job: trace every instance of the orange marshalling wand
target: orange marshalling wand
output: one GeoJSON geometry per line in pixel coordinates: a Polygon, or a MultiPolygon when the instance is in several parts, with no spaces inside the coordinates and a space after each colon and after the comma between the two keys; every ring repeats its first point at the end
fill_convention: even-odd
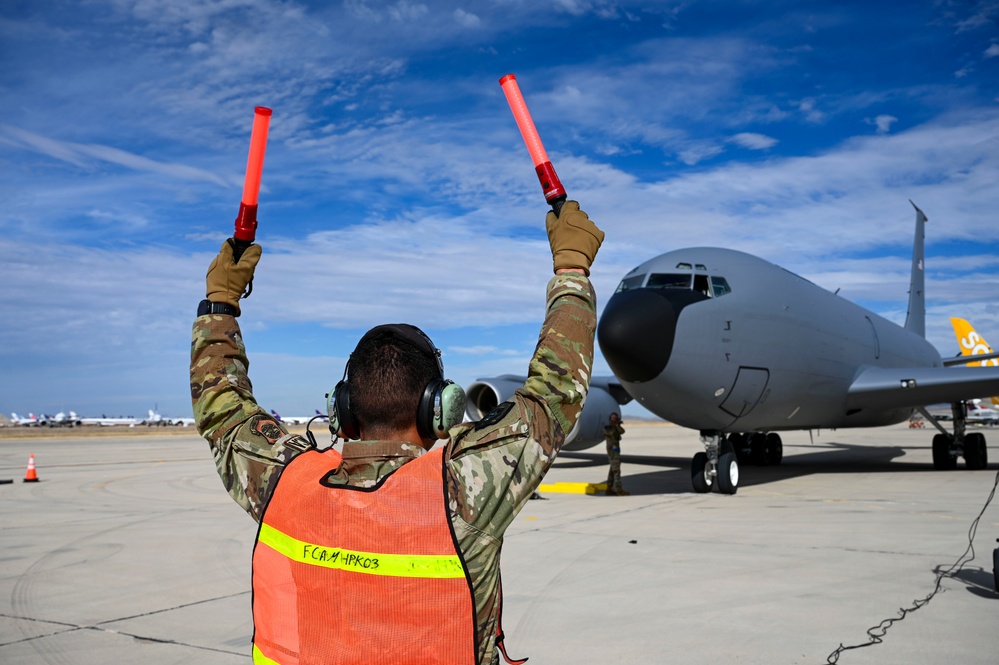
{"type": "Polygon", "coordinates": [[[243,251],[254,241],[257,224],[257,206],[270,120],[273,111],[268,107],[256,106],[242,197],[233,235],[234,245],[234,258],[237,262],[243,251]]]}
{"type": "Polygon", "coordinates": [[[551,205],[557,216],[567,197],[566,193],[545,150],[520,90],[514,74],[509,74],[502,77],[499,81],[532,159],[547,202],[551,205]]]}

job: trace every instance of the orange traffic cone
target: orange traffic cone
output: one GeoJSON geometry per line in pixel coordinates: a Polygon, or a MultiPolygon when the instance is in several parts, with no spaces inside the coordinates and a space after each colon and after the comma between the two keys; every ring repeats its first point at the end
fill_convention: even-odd
{"type": "Polygon", "coordinates": [[[39,480],[37,476],[35,465],[34,455],[32,453],[29,458],[28,466],[26,471],[26,475],[23,482],[38,482],[39,480]]]}

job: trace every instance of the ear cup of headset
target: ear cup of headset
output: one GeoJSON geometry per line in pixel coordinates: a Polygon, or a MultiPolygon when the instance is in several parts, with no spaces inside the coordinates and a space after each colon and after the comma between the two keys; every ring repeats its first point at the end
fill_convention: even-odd
{"type": "Polygon", "coordinates": [[[463,420],[466,400],[464,390],[452,381],[444,379],[433,379],[426,387],[420,400],[417,413],[417,425],[419,433],[423,436],[434,439],[442,439],[447,438],[449,430],[463,420]]]}
{"type": "Polygon", "coordinates": [[[466,397],[464,389],[459,385],[449,380],[445,380],[445,384],[440,393],[440,403],[439,416],[434,423],[438,438],[447,438],[449,430],[463,421],[466,407],[466,397]]]}
{"type": "Polygon", "coordinates": [[[348,440],[359,439],[359,429],[355,418],[350,407],[349,386],[346,380],[341,380],[328,395],[327,402],[327,409],[330,430],[333,435],[348,440]]]}

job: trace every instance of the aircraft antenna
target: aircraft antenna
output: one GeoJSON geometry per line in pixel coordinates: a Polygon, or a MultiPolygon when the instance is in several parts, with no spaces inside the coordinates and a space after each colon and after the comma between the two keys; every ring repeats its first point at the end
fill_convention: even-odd
{"type": "Polygon", "coordinates": [[[910,200],[910,203],[916,211],[916,223],[911,272],[907,316],[904,328],[925,338],[925,317],[926,313],[925,296],[925,223],[929,220],[922,211],[910,200]]]}

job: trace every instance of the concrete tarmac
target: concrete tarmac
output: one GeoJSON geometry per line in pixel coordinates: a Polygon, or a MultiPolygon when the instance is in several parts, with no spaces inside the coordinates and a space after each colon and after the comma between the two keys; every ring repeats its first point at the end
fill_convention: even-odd
{"type": "MultiPolygon", "coordinates": [[[[983,471],[933,471],[930,448],[933,431],[891,428],[783,434],[785,460],[780,467],[742,466],[741,486],[734,497],[690,492],[689,459],[700,448],[696,432],[672,426],[625,423],[622,472],[629,497],[555,493],[529,503],[507,533],[503,556],[507,645],[512,657],[531,656],[531,664],[620,663],[755,664],[826,663],[837,646],[868,643],[867,631],[931,594],[939,571],[949,568],[968,547],[969,529],[996,484],[998,463],[983,471]]],[[[229,499],[218,478],[206,444],[194,435],[78,438],[56,431],[51,438],[0,439],[0,478],[15,482],[0,485],[0,663],[62,665],[248,663],[250,646],[250,559],[256,524],[229,499]],[[28,456],[34,453],[40,483],[23,483],[28,456]]],[[[990,665],[999,662],[999,600],[992,574],[992,553],[999,535],[999,504],[987,507],[974,538],[975,558],[955,575],[944,577],[933,600],[888,628],[882,644],[839,653],[839,664],[881,663],[990,665]]],[[[607,457],[598,449],[563,453],[544,482],[603,482],[607,457]]]]}

